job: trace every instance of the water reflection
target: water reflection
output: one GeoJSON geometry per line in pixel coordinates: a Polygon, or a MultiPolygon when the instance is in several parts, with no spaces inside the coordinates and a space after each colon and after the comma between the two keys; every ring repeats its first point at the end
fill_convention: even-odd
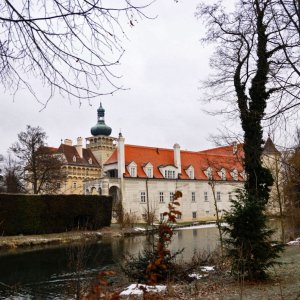
{"type": "MultiPolygon", "coordinates": [[[[4,299],[8,297],[11,299],[74,299],[74,295],[77,289],[82,287],[86,289],[97,276],[100,270],[104,268],[112,269],[116,268],[123,258],[125,254],[136,254],[144,248],[153,245],[153,238],[144,236],[129,237],[131,238],[106,240],[96,244],[87,244],[68,246],[64,246],[40,249],[33,251],[9,253],[0,255],[0,298],[4,299]]],[[[177,231],[171,246],[171,250],[174,251],[184,248],[183,258],[186,259],[190,258],[196,250],[207,251],[213,251],[217,244],[217,233],[216,228],[204,228],[177,231]]]]}

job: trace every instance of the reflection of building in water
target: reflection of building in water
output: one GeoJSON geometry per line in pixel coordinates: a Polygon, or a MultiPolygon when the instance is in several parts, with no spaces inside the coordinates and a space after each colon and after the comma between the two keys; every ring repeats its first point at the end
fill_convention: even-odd
{"type": "Polygon", "coordinates": [[[215,250],[218,244],[219,244],[219,240],[218,231],[216,227],[211,227],[209,228],[188,229],[180,230],[176,230],[176,234],[171,244],[171,250],[174,251],[185,248],[184,249],[183,257],[190,259],[196,251],[197,252],[201,253],[205,252],[209,253],[215,250]]]}

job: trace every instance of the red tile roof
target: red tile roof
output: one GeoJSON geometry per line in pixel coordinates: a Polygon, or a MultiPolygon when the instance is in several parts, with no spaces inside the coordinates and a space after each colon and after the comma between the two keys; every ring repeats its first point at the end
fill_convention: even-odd
{"type": "Polygon", "coordinates": [[[83,148],[82,155],[82,159],[79,155],[77,151],[75,146],[65,145],[67,144],[61,144],[59,148],[57,149],[56,153],[64,154],[65,157],[68,165],[79,165],[93,167],[100,167],[95,157],[90,149],[87,149],[83,148]],[[74,156],[76,157],[76,162],[72,161],[74,156]],[[92,164],[88,163],[90,158],[92,159],[92,164]]]}
{"type": "MultiPolygon", "coordinates": [[[[235,156],[232,150],[232,146],[223,147],[196,152],[181,150],[181,166],[182,166],[180,178],[183,179],[189,179],[189,178],[186,172],[189,166],[193,166],[194,170],[194,178],[200,180],[207,180],[207,177],[204,172],[208,167],[211,167],[213,171],[213,178],[216,180],[222,180],[218,173],[223,167],[226,171],[226,180],[234,180],[230,174],[235,168],[240,174],[243,170],[241,155],[242,153],[242,145],[238,145],[239,152],[235,156]]],[[[127,166],[134,161],[137,165],[137,176],[141,178],[146,178],[147,176],[144,171],[143,167],[148,163],[153,164],[153,178],[164,178],[159,169],[160,166],[174,165],[174,150],[170,149],[150,147],[131,145],[125,145],[125,165],[127,166]]],[[[106,162],[105,165],[117,163],[117,148],[106,162]]],[[[124,177],[130,177],[127,168],[124,177]]],[[[243,178],[239,175],[238,179],[243,181],[243,178]]]]}
{"type": "MultiPolygon", "coordinates": [[[[223,146],[209,149],[200,151],[198,152],[202,153],[209,153],[217,155],[232,156],[234,151],[234,145],[230,145],[228,146],[223,146]]],[[[241,156],[243,156],[243,144],[236,144],[236,155],[241,156]]]]}

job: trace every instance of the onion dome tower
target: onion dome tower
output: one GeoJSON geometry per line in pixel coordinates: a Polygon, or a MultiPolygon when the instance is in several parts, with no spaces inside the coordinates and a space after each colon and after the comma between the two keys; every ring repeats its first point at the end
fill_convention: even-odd
{"type": "MultiPolygon", "coordinates": [[[[92,136],[86,138],[86,148],[91,149],[95,157],[102,168],[103,168],[103,165],[106,161],[111,155],[116,147],[116,143],[115,145],[116,138],[110,136],[111,132],[112,132],[112,128],[106,125],[104,117],[105,115],[105,110],[102,106],[101,102],[97,110],[97,114],[98,120],[96,125],[92,127],[90,131],[92,136]]],[[[101,176],[103,176],[103,172],[101,172],[101,176]]]]}
{"type": "Polygon", "coordinates": [[[91,128],[91,133],[93,136],[97,136],[101,135],[104,136],[108,136],[111,134],[112,130],[112,128],[106,125],[105,122],[104,118],[105,114],[105,110],[102,106],[102,104],[100,101],[100,106],[97,110],[98,120],[97,124],[91,128]]]}

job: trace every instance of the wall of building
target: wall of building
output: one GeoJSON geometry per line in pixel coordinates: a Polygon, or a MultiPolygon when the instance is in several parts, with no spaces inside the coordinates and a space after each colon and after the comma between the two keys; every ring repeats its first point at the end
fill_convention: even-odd
{"type": "Polygon", "coordinates": [[[86,181],[90,181],[95,180],[100,178],[100,169],[98,168],[94,168],[74,166],[64,166],[63,169],[67,174],[67,178],[66,182],[62,183],[61,182],[61,187],[59,191],[59,193],[66,194],[84,194],[84,182],[86,181]]]}
{"type": "MultiPolygon", "coordinates": [[[[124,178],[123,197],[123,207],[125,211],[136,214],[140,219],[141,222],[143,218],[142,215],[147,213],[147,210],[156,214],[158,221],[160,218],[161,214],[167,211],[169,202],[173,193],[177,190],[181,191],[183,196],[179,201],[182,205],[178,208],[182,212],[182,216],[179,222],[189,222],[207,220],[215,220],[215,212],[214,199],[211,186],[208,183],[208,181],[184,180],[175,180],[161,179],[163,180],[152,179],[144,180],[146,179],[124,178]],[[142,203],[141,194],[142,192],[146,194],[146,201],[142,203]],[[164,201],[160,202],[160,193],[163,193],[164,201]],[[207,202],[205,199],[204,192],[207,192],[207,202]],[[195,198],[193,202],[192,195],[194,191],[195,198]],[[148,205],[147,202],[147,190],[148,192],[148,205]],[[193,216],[193,212],[197,214],[193,216]]],[[[231,182],[221,181],[216,183],[215,188],[216,194],[220,191],[220,201],[217,200],[218,210],[228,210],[230,206],[229,195],[229,191],[233,195],[238,187],[242,187],[244,183],[238,182],[231,182]]]]}

